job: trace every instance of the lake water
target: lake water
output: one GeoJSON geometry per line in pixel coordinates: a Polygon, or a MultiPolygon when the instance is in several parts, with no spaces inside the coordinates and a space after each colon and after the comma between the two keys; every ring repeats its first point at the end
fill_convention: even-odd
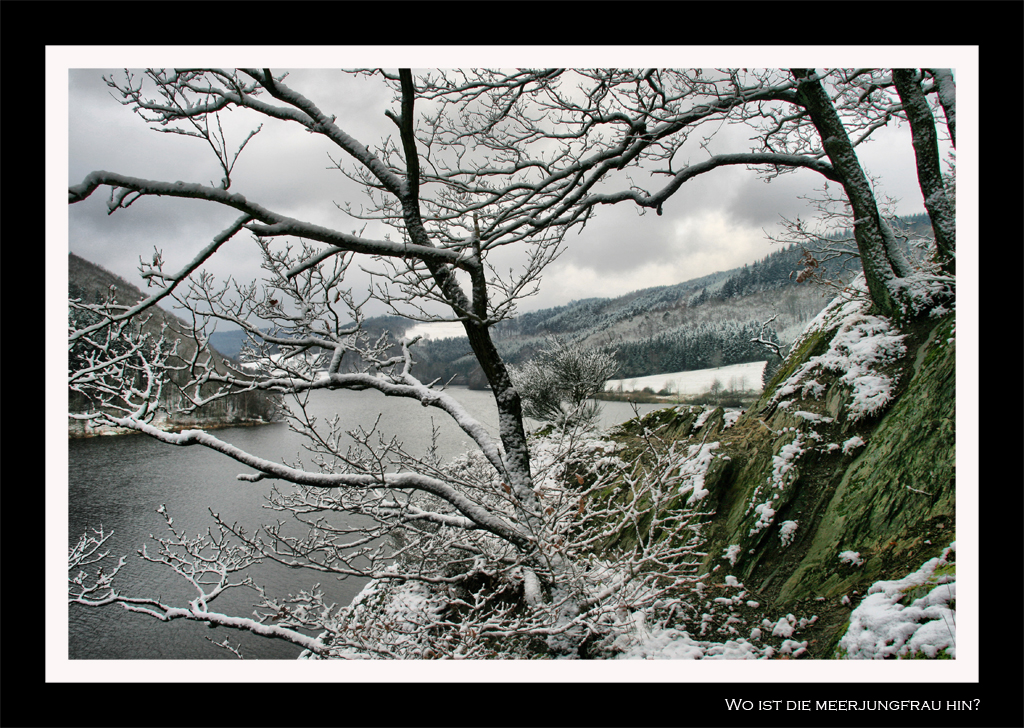
{"type": "MultiPolygon", "coordinates": [[[[280,515],[262,508],[272,482],[247,483],[235,477],[247,469],[225,456],[197,447],[175,447],[138,435],[69,440],[69,545],[85,531],[96,526],[115,533],[107,545],[112,556],[129,555],[118,577],[121,593],[131,596],[157,596],[178,607],[196,596],[179,576],[164,567],[143,561],[135,553],[167,530],[158,508],[165,504],[177,527],[192,535],[203,533],[212,525],[209,508],[221,514],[225,521],[247,525],[250,532],[260,523],[280,515]]],[[[182,620],[166,623],[113,606],[94,610],[72,604],[69,609],[69,658],[74,659],[235,659],[234,655],[210,643],[228,638],[247,659],[295,659],[302,650],[289,644],[223,628],[210,629],[200,623],[182,620]]],[[[318,417],[341,416],[344,429],[371,425],[380,412],[379,429],[386,435],[400,435],[410,453],[423,453],[429,445],[432,425],[440,429],[438,444],[441,455],[449,457],[471,450],[473,442],[441,412],[405,400],[386,399],[375,391],[315,393],[307,409],[318,417]]],[[[365,579],[342,579],[266,563],[250,568],[250,575],[273,596],[284,596],[319,582],[326,598],[345,605],[362,589],[365,579]]],[[[294,461],[302,456],[302,438],[282,424],[215,430],[217,437],[261,457],[294,461]]],[[[490,392],[454,387],[449,389],[475,417],[497,434],[497,410],[490,392]]],[[[211,605],[215,610],[239,616],[252,616],[256,594],[248,589],[229,590],[211,605]]],[[[629,403],[603,402],[602,427],[609,427],[634,416],[629,403]]],[[[641,414],[657,409],[660,405],[639,405],[641,414]]]]}

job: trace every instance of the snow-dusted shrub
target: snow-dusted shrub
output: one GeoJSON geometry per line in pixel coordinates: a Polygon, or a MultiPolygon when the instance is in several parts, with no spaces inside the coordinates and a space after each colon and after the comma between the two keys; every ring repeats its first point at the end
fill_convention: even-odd
{"type": "Polygon", "coordinates": [[[613,356],[603,350],[583,347],[577,342],[554,339],[549,342],[549,347],[523,365],[508,367],[512,381],[522,400],[523,413],[528,417],[562,427],[580,425],[590,428],[597,423],[600,413],[600,406],[592,397],[603,390],[606,381],[614,374],[618,367],[613,356]]]}

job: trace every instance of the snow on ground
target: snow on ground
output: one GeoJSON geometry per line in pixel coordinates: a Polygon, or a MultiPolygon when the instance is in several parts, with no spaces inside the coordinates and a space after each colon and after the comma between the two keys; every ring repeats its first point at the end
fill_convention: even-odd
{"type": "Polygon", "coordinates": [[[458,322],[431,322],[429,323],[419,323],[406,330],[404,336],[411,339],[416,336],[422,336],[424,340],[433,340],[466,336],[465,330],[462,324],[458,322]]]}
{"type": "MultiPolygon", "coordinates": [[[[737,616],[730,615],[718,633],[730,632],[733,636],[721,641],[696,637],[684,630],[670,627],[639,630],[621,635],[612,646],[622,651],[615,657],[620,660],[685,659],[700,659],[759,660],[777,657],[799,657],[807,653],[808,642],[795,639],[796,635],[817,621],[817,617],[805,618],[788,614],[775,621],[764,618],[754,627],[737,616]]],[[[704,634],[713,625],[722,621],[725,616],[720,610],[730,613],[743,600],[753,609],[759,606],[757,602],[749,601],[749,594],[735,576],[728,575],[722,588],[732,588],[737,590],[730,595],[716,597],[703,605],[707,611],[701,615],[700,633],[704,634]]],[[[701,600],[697,599],[691,603],[695,607],[701,600]]]]}
{"type": "Polygon", "coordinates": [[[848,287],[854,292],[851,297],[838,296],[822,310],[793,345],[795,351],[815,333],[835,328],[827,353],[811,357],[776,390],[773,401],[783,410],[797,400],[785,399],[790,396],[820,399],[824,393],[824,386],[813,377],[824,370],[840,373],[839,383],[847,386],[852,393],[846,412],[847,421],[854,422],[877,412],[891,400],[896,382],[879,368],[905,355],[904,335],[887,318],[868,314],[871,305],[863,275],[859,275],[848,287]]]}
{"type": "Polygon", "coordinates": [[[942,567],[955,562],[955,541],[939,557],[929,560],[918,570],[901,579],[877,582],[869,588],[867,595],[852,613],[848,631],[839,644],[846,659],[880,659],[915,656],[919,653],[930,659],[942,655],[955,659],[955,613],[956,581],[955,574],[935,573],[942,567]],[[900,602],[905,599],[905,593],[916,588],[929,589],[927,593],[905,605],[900,602]]]}
{"type": "Polygon", "coordinates": [[[762,391],[762,376],[766,362],[762,361],[694,371],[677,372],[624,379],[609,380],[604,387],[608,391],[628,391],[638,391],[648,387],[657,393],[668,388],[673,394],[693,395],[708,392],[716,380],[724,389],[742,391],[762,391]]]}
{"type": "MultiPolygon", "coordinates": [[[[955,541],[941,555],[926,562],[916,571],[901,579],[878,581],[869,588],[865,597],[851,614],[849,628],[838,644],[843,659],[871,659],[956,657],[956,577],[949,567],[955,563],[955,541]]],[[[806,652],[807,643],[789,639],[817,618],[796,620],[792,614],[775,622],[765,619],[759,628],[752,629],[749,639],[739,637],[721,642],[697,639],[678,629],[664,629],[649,631],[620,655],[618,659],[765,659],[788,654],[797,657],[806,652]],[[778,651],[762,641],[763,633],[785,639],[778,651]]],[[[734,579],[726,585],[741,587],[734,579]]]]}
{"type": "Polygon", "coordinates": [[[756,659],[770,658],[774,653],[773,647],[757,645],[746,639],[728,640],[722,643],[694,639],[683,631],[672,629],[656,631],[649,639],[618,656],[618,659],[756,659]]]}
{"type": "Polygon", "coordinates": [[[826,353],[809,359],[777,389],[775,400],[781,408],[789,406],[790,401],[781,399],[800,392],[803,397],[811,396],[820,399],[824,386],[811,377],[819,370],[830,370],[841,374],[839,382],[852,388],[852,400],[848,406],[847,419],[854,421],[875,413],[891,400],[895,383],[892,378],[877,371],[875,367],[894,361],[905,354],[906,348],[902,342],[905,336],[892,327],[888,319],[859,312],[868,310],[868,303],[858,300],[845,304],[830,303],[827,312],[834,307],[845,313],[826,353]]]}

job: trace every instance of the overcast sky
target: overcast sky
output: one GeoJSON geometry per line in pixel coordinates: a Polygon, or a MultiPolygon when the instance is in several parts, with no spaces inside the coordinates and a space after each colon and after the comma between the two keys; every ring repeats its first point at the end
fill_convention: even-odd
{"type": "MultiPolygon", "coordinates": [[[[808,216],[807,203],[799,198],[821,188],[822,177],[804,169],[766,184],[741,166],[714,170],[687,183],[664,206],[664,216],[638,215],[635,206],[602,207],[581,234],[569,233],[566,252],[545,272],[539,294],[521,303],[520,312],[558,305],[580,298],[616,296],[647,287],[675,283],[749,263],[775,250],[763,231],[777,232],[781,217],[808,216]]],[[[155,132],[127,107],[120,105],[102,80],[106,63],[113,67],[224,61],[225,48],[200,59],[172,49],[147,53],[135,49],[90,51],[94,57],[87,69],[68,64],[68,184],[78,184],[89,172],[100,169],[159,180],[216,183],[221,178],[213,156],[200,140],[155,132]]],[[[139,257],[151,258],[154,246],[161,249],[169,271],[177,270],[237,216],[236,211],[197,201],[144,198],[125,211],[107,216],[107,189],[69,208],[68,246],[71,251],[135,283],[139,257]]],[[[362,198],[330,163],[327,155],[336,151],[324,140],[291,124],[268,123],[243,153],[234,174],[232,191],[286,215],[349,232],[362,224],[348,218],[332,203],[362,198]]],[[[333,70],[294,70],[287,82],[338,118],[338,126],[370,146],[395,129],[383,112],[393,106],[390,92],[376,79],[355,78],[333,70]]],[[[888,130],[859,151],[863,166],[879,180],[882,192],[898,199],[901,214],[923,213],[908,128],[888,130]]],[[[433,56],[381,54],[381,49],[339,49],[328,61],[337,66],[374,66],[373,60],[404,60],[415,66],[485,65],[491,62],[525,65],[568,60],[528,49],[510,49],[507,56],[473,55],[469,49],[457,49],[452,57],[430,48],[433,56]]],[[[244,234],[233,239],[207,266],[216,276],[248,281],[261,276],[255,244],[244,234]]],[[[811,58],[741,49],[712,48],[705,55],[692,48],[668,58],[695,61],[707,54],[705,65],[774,65],[763,61],[806,62],[811,58]]],[[[895,51],[869,53],[820,48],[809,65],[883,65],[895,51]]],[[[601,65],[665,65],[665,54],[651,56],[653,49],[605,51],[601,65]]],[[[252,59],[259,66],[276,60],[281,68],[326,64],[328,58],[307,51],[288,54],[280,49],[267,49],[268,58],[252,59]]],[[[940,56],[913,60],[913,65],[955,65],[940,56]]],[[[256,119],[236,111],[228,116],[228,124],[256,119]]],[[[242,126],[228,127],[236,145],[243,137],[242,126]]],[[[595,61],[582,51],[577,66],[595,61]]],[[[745,151],[744,135],[736,137],[745,151]]]]}

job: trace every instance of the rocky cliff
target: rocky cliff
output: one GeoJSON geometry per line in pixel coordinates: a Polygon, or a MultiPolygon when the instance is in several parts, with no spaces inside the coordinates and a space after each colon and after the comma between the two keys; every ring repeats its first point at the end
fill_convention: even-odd
{"type": "MultiPolygon", "coordinates": [[[[620,430],[616,436],[627,440],[645,428],[664,438],[689,444],[713,444],[714,457],[705,471],[701,509],[714,514],[705,526],[702,569],[709,595],[705,617],[707,636],[746,638],[761,625],[783,634],[799,625],[803,657],[832,658],[845,649],[839,643],[849,627],[851,614],[876,582],[905,578],[922,565],[941,556],[947,584],[955,573],[947,548],[955,539],[955,315],[942,309],[900,331],[870,313],[866,300],[836,298],[808,327],[757,403],[734,420],[723,412],[683,407],[657,412],[620,430]],[[740,588],[742,598],[722,599],[740,588]]],[[[899,643],[888,647],[885,656],[911,656],[899,643]]]]}

